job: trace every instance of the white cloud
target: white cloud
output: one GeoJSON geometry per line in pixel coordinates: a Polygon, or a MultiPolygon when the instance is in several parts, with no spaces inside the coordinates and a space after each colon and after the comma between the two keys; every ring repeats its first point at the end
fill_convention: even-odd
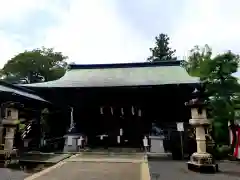
{"type": "MultiPolygon", "coordinates": [[[[6,1],[4,0],[0,0],[0,23],[2,24],[8,21],[16,21],[14,22],[20,21],[22,17],[28,10],[32,8],[32,5],[31,0],[22,1],[14,0],[10,0],[6,1]]],[[[0,60],[0,65],[2,65],[9,59],[14,55],[23,50],[23,48],[20,43],[16,37],[9,37],[8,34],[0,29],[0,49],[1,53],[0,60]]]]}
{"type": "MultiPolygon", "coordinates": [[[[37,0],[26,0],[22,1],[16,0],[0,0],[0,26],[4,26],[5,23],[9,23],[10,22],[15,24],[15,26],[21,26],[22,23],[27,16],[29,16],[30,12],[33,12],[40,9],[44,9],[49,8],[47,0],[41,0],[40,2],[37,0]]],[[[27,47],[23,47],[21,40],[23,39],[17,34],[11,34],[0,29],[0,66],[3,66],[6,62],[8,60],[15,55],[20,52],[24,51],[27,47]]]]}
{"type": "MultiPolygon", "coordinates": [[[[36,45],[34,48],[42,46],[52,47],[68,56],[70,62],[83,63],[105,63],[128,62],[145,61],[149,54],[149,47],[153,46],[154,39],[147,39],[135,28],[124,19],[117,13],[115,1],[111,0],[70,0],[70,6],[66,8],[58,6],[59,0],[43,0],[39,1],[35,0],[26,0],[19,2],[19,0],[0,0],[0,24],[7,22],[16,22],[20,27],[25,17],[29,16],[31,12],[41,9],[51,11],[58,19],[60,23],[49,28],[46,32],[41,33],[46,37],[38,42],[32,43],[36,45]]],[[[240,13],[238,9],[240,4],[239,0],[231,0],[227,1],[221,0],[187,0],[184,12],[175,25],[174,29],[169,30],[173,46],[177,51],[177,55],[181,57],[187,54],[188,50],[195,45],[203,45],[206,43],[213,47],[216,52],[220,52],[226,50],[226,48],[231,49],[236,52],[240,52],[238,48],[240,44],[240,13]]],[[[0,62],[1,66],[7,59],[29,47],[23,47],[20,35],[10,35],[0,29],[0,47],[1,51],[0,62]]],[[[27,37],[34,41],[35,37],[27,37]]],[[[150,9],[152,7],[145,7],[150,9]]],[[[154,34],[149,36],[155,36],[154,34]]]]}
{"type": "Polygon", "coordinates": [[[55,47],[55,49],[61,51],[70,57],[70,62],[83,63],[108,63],[144,61],[148,54],[149,43],[153,40],[147,40],[138,33],[138,30],[134,29],[128,24],[120,19],[116,13],[114,1],[108,0],[103,1],[95,0],[82,1],[76,0],[72,0],[69,11],[62,15],[62,22],[59,26],[51,28],[46,35],[46,41],[44,44],[49,47],[55,47]]]}
{"type": "Polygon", "coordinates": [[[29,12],[33,12],[37,10],[45,9],[49,9],[56,1],[57,0],[48,1],[50,0],[40,0],[42,1],[34,0],[25,0],[21,1],[17,0],[0,0],[0,23],[3,23],[9,21],[14,21],[15,23],[18,22],[19,24],[23,21],[25,17],[29,16],[29,12]]]}
{"type": "Polygon", "coordinates": [[[209,44],[213,49],[214,53],[219,53],[230,49],[237,53],[240,53],[240,48],[239,50],[240,42],[240,22],[239,20],[240,16],[240,12],[238,9],[240,2],[237,0],[231,0],[227,1],[221,0],[200,0],[202,1],[187,0],[190,2],[186,3],[185,12],[176,27],[175,32],[172,37],[173,45],[177,50],[179,56],[187,56],[188,51],[196,45],[202,45],[209,44]]]}
{"type": "Polygon", "coordinates": [[[5,33],[0,31],[0,50],[1,54],[0,56],[1,60],[0,61],[0,65],[3,65],[6,61],[6,60],[10,59],[13,55],[15,55],[20,52],[24,50],[24,47],[22,47],[20,42],[18,41],[18,37],[16,36],[12,38],[8,38],[5,33]]]}
{"type": "Polygon", "coordinates": [[[9,20],[18,20],[22,18],[22,16],[25,16],[29,9],[33,8],[36,4],[36,0],[35,2],[30,0],[21,1],[15,0],[0,0],[0,22],[6,21],[9,20]]]}
{"type": "MultiPolygon", "coordinates": [[[[122,62],[145,61],[149,54],[149,49],[153,44],[154,39],[146,39],[139,33],[138,29],[134,29],[131,25],[123,22],[116,12],[114,1],[107,0],[103,1],[93,0],[83,1],[77,0],[73,0],[68,12],[61,16],[62,22],[60,26],[54,27],[47,33],[45,45],[52,46],[70,56],[70,62],[74,61],[77,63],[109,63],[122,62]]],[[[185,8],[182,15],[175,26],[174,30],[168,30],[173,33],[169,34],[173,43],[173,47],[177,49],[177,55],[180,57],[186,56],[189,50],[194,46],[208,44],[212,47],[215,52],[221,52],[230,49],[240,54],[238,49],[240,38],[240,13],[237,8],[240,3],[238,0],[230,0],[226,2],[223,0],[187,0],[185,8]]]]}

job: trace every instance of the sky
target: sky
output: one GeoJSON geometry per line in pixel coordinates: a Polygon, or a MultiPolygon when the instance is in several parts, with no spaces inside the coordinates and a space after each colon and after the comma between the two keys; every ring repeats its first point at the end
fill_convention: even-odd
{"type": "Polygon", "coordinates": [[[236,53],[240,53],[240,12],[239,10],[240,4],[239,0],[153,0],[21,0],[0,0],[0,68],[13,56],[21,52],[44,46],[49,48],[53,48],[57,51],[61,51],[65,55],[69,57],[68,62],[73,62],[80,64],[116,63],[127,62],[140,62],[145,61],[150,54],[149,48],[154,46],[154,37],[161,33],[167,33],[171,40],[171,47],[177,50],[176,54],[179,59],[185,59],[190,49],[197,45],[201,45],[209,44],[213,49],[214,53],[220,53],[227,50],[231,50],[236,53]]]}

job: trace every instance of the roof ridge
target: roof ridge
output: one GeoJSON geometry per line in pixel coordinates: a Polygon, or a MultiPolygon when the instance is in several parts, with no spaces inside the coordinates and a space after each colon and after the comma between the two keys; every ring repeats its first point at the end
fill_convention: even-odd
{"type": "Polygon", "coordinates": [[[70,64],[69,66],[69,70],[78,69],[102,69],[119,68],[128,68],[145,67],[151,67],[168,66],[180,66],[182,61],[178,60],[173,60],[169,61],[165,61],[149,62],[144,62],[128,63],[124,63],[106,64],[70,64]]]}

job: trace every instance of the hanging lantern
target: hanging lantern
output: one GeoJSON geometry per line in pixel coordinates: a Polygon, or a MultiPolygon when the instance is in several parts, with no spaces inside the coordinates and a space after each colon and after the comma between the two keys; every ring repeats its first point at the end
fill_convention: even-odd
{"type": "Polygon", "coordinates": [[[145,148],[148,147],[148,140],[146,136],[144,136],[143,140],[143,144],[145,148]]]}
{"type": "Polygon", "coordinates": [[[123,134],[123,129],[121,128],[119,133],[121,137],[123,134]]]}
{"type": "Polygon", "coordinates": [[[133,106],[132,105],[131,112],[132,110],[132,115],[135,115],[135,110],[133,106]]]}
{"type": "Polygon", "coordinates": [[[121,108],[121,115],[124,115],[124,108],[121,108]]]}
{"type": "Polygon", "coordinates": [[[111,113],[113,116],[114,110],[113,112],[113,107],[109,107],[111,108],[111,113]]]}
{"type": "Polygon", "coordinates": [[[120,144],[121,138],[120,136],[117,136],[117,143],[120,144]]]}
{"type": "Polygon", "coordinates": [[[103,115],[103,107],[100,107],[100,114],[103,115]]]}
{"type": "Polygon", "coordinates": [[[141,117],[142,116],[142,112],[140,108],[138,111],[138,116],[141,117]]]}

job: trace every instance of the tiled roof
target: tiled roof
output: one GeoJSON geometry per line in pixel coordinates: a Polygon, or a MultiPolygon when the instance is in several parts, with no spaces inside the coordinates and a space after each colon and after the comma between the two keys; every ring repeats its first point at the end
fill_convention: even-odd
{"type": "Polygon", "coordinates": [[[41,97],[35,94],[34,93],[34,92],[25,88],[16,86],[2,81],[0,81],[0,92],[5,92],[12,93],[12,95],[19,95],[29,99],[32,99],[40,101],[49,102],[47,101],[41,97]]]}
{"type": "Polygon", "coordinates": [[[92,65],[71,65],[70,68],[63,77],[58,80],[40,83],[22,85],[28,87],[77,87],[107,87],[130,86],[146,86],[151,85],[174,84],[195,83],[199,82],[198,78],[193,77],[189,76],[185,69],[180,66],[180,61],[176,61],[172,62],[147,63],[140,63],[118,64],[92,65]]]}

